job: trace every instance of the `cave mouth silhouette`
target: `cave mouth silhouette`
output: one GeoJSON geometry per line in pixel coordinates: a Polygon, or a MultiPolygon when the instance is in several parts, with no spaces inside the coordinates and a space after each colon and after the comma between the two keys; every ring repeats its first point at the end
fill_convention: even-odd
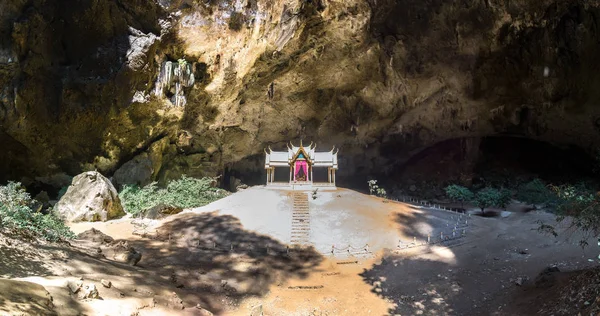
{"type": "Polygon", "coordinates": [[[528,138],[503,135],[498,135],[478,138],[457,138],[440,142],[426,148],[412,157],[406,162],[394,167],[387,175],[380,175],[380,179],[385,179],[386,185],[407,188],[414,186],[420,189],[426,184],[433,186],[442,186],[451,183],[465,183],[469,185],[476,185],[511,186],[537,178],[552,183],[574,183],[582,181],[594,181],[593,175],[595,160],[590,154],[581,148],[567,145],[558,145],[528,138]]]}

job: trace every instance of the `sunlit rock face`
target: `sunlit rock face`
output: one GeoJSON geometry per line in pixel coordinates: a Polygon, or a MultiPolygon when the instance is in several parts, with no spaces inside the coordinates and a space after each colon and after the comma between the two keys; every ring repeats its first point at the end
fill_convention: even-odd
{"type": "Polygon", "coordinates": [[[43,176],[64,171],[73,175],[85,169],[95,169],[110,174],[141,153],[148,152],[152,161],[153,180],[165,180],[185,173],[192,176],[215,175],[227,170],[260,176],[260,154],[266,145],[283,148],[288,140],[316,141],[320,148],[340,147],[340,177],[390,170],[431,145],[453,138],[489,136],[507,134],[560,144],[570,144],[589,150],[599,144],[600,115],[596,56],[600,53],[596,24],[600,5],[586,1],[489,1],[345,0],[129,1],[82,1],[59,2],[7,0],[0,3],[0,141],[9,149],[0,153],[0,179],[43,176]]]}

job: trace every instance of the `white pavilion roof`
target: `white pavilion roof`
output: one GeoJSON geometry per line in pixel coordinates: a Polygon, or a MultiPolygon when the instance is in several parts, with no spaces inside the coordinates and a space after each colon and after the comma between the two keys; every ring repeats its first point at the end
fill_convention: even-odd
{"type": "Polygon", "coordinates": [[[330,152],[315,152],[316,144],[311,143],[308,147],[301,146],[295,146],[290,143],[287,151],[274,151],[269,147],[265,152],[265,168],[281,166],[290,166],[293,162],[294,159],[301,150],[309,157],[305,157],[308,163],[316,167],[331,167],[337,169],[338,165],[337,158],[337,152],[334,147],[330,152]]]}

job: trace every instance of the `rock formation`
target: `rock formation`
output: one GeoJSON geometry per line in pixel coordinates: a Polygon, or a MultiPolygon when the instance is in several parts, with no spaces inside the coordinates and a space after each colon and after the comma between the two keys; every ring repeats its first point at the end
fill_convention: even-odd
{"type": "Polygon", "coordinates": [[[67,221],[73,222],[84,221],[105,221],[123,216],[125,214],[116,190],[110,181],[99,173],[94,171],[90,171],[81,174],[75,177],[66,192],[56,205],[54,209],[59,217],[67,221]]]}
{"type": "Polygon", "coordinates": [[[62,172],[72,175],[95,168],[109,175],[138,155],[147,153],[152,163],[151,180],[164,180],[186,174],[192,176],[216,175],[226,170],[260,173],[262,148],[268,145],[283,147],[286,141],[303,138],[327,147],[335,145],[341,148],[340,176],[385,170],[403,163],[423,149],[448,139],[505,135],[579,147],[590,152],[600,143],[600,110],[595,86],[600,77],[594,66],[600,49],[597,26],[600,4],[590,1],[522,0],[508,1],[276,0],[197,1],[187,0],[135,1],[110,0],[61,2],[9,0],[0,3],[0,141],[5,148],[0,153],[0,180],[50,176],[62,172]]]}

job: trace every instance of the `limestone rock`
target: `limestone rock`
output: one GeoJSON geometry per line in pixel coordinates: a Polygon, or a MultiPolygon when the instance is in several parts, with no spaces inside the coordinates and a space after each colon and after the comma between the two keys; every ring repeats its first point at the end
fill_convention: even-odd
{"type": "Polygon", "coordinates": [[[211,312],[205,309],[199,304],[198,304],[194,307],[197,309],[198,309],[197,315],[202,316],[213,316],[215,315],[211,312]]]}
{"type": "Polygon", "coordinates": [[[594,64],[598,54],[596,18],[600,9],[598,1],[574,0],[560,4],[550,1],[436,1],[434,5],[426,1],[244,1],[243,7],[239,1],[185,1],[186,10],[181,10],[181,1],[120,1],[98,0],[65,7],[58,1],[43,1],[30,6],[27,1],[4,1],[0,26],[0,144],[0,175],[13,178],[78,171],[81,163],[113,171],[132,156],[144,151],[161,135],[174,143],[181,127],[194,131],[191,142],[196,147],[161,157],[162,164],[153,166],[155,178],[173,179],[184,173],[191,176],[213,175],[225,165],[239,172],[261,172],[262,150],[269,144],[280,144],[300,137],[342,147],[345,166],[338,176],[355,177],[401,165],[426,148],[441,141],[461,137],[474,138],[506,134],[592,149],[600,143],[600,111],[595,98],[597,71],[579,75],[580,66],[594,64]],[[156,88],[155,81],[163,64],[185,56],[194,74],[194,85],[186,88],[186,109],[167,110],[171,92],[147,103],[145,95],[156,88]],[[253,27],[221,20],[221,15],[206,12],[235,12],[238,20],[254,23],[253,27]],[[58,49],[45,43],[66,43],[58,49]],[[58,15],[79,17],[62,21],[58,15]]]}
{"type": "Polygon", "coordinates": [[[67,281],[67,286],[69,289],[70,293],[75,294],[79,292],[83,285],[83,281],[81,280],[71,280],[67,281]]]}
{"type": "Polygon", "coordinates": [[[115,244],[111,246],[111,251],[113,251],[113,256],[112,256],[114,260],[120,262],[135,266],[142,258],[142,254],[129,245],[126,241],[120,241],[115,244]]]}
{"type": "Polygon", "coordinates": [[[521,286],[530,278],[526,277],[520,276],[522,277],[517,277],[515,281],[515,283],[517,286],[521,286]]]}
{"type": "Polygon", "coordinates": [[[141,31],[131,27],[129,29],[129,42],[130,46],[128,51],[126,55],[127,57],[127,66],[133,70],[142,70],[150,56],[149,52],[158,40],[157,36],[151,33],[146,34],[141,31]]]}
{"type": "Polygon", "coordinates": [[[84,286],[77,291],[77,295],[79,299],[95,299],[99,298],[99,293],[94,283],[89,283],[84,286]]]}
{"type": "Polygon", "coordinates": [[[112,237],[105,234],[99,230],[92,228],[90,229],[85,231],[77,235],[78,240],[79,239],[91,241],[95,243],[101,243],[99,244],[108,243],[106,244],[111,243],[115,240],[112,237]]]}
{"type": "Polygon", "coordinates": [[[116,190],[110,181],[99,173],[94,171],[90,171],[78,175],[73,180],[67,191],[55,206],[55,210],[59,217],[67,221],[73,222],[86,221],[105,221],[123,216],[125,214],[116,190]]]}
{"type": "Polygon", "coordinates": [[[164,204],[160,204],[155,206],[151,208],[144,211],[142,215],[144,218],[155,219],[161,219],[167,217],[167,216],[177,214],[183,211],[184,210],[180,207],[169,205],[164,204]]]}
{"type": "Polygon", "coordinates": [[[151,182],[154,170],[151,159],[146,152],[135,157],[121,166],[114,174],[112,178],[112,181],[117,188],[127,184],[132,185],[145,186],[151,182]]]}
{"type": "Polygon", "coordinates": [[[166,299],[164,305],[165,305],[173,309],[180,310],[184,309],[183,301],[181,299],[175,292],[172,292],[166,299]]]}

